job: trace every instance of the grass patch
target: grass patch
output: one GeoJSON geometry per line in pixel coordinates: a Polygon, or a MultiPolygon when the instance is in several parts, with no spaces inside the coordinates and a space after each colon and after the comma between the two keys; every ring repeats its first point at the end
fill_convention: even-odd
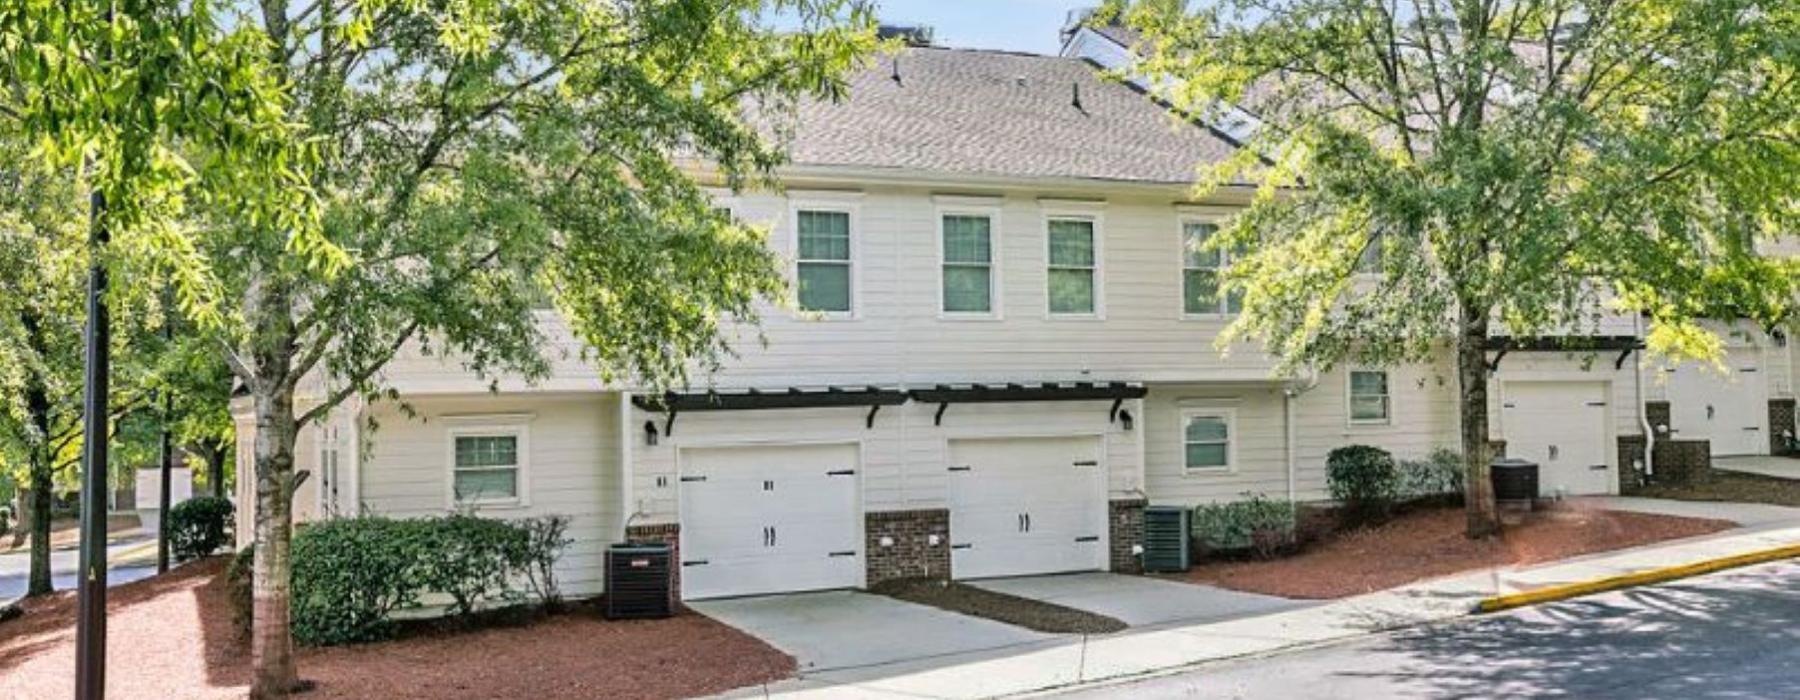
{"type": "Polygon", "coordinates": [[[937,579],[911,578],[886,581],[871,587],[872,592],[907,601],[1048,633],[1103,634],[1122,631],[1128,628],[1127,624],[1114,618],[1067,607],[996,592],[956,582],[937,579]]]}

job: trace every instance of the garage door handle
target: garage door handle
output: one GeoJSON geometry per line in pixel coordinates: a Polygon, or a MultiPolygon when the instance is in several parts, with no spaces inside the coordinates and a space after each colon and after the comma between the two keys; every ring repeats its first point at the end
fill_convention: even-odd
{"type": "Polygon", "coordinates": [[[966,472],[971,471],[972,468],[969,466],[949,466],[947,471],[954,472],[966,472]]]}
{"type": "Polygon", "coordinates": [[[828,553],[828,557],[854,557],[857,553],[854,551],[837,551],[828,553]]]}
{"type": "Polygon", "coordinates": [[[1603,471],[1609,469],[1609,466],[1605,464],[1596,464],[1590,466],[1589,469],[1593,471],[1603,471]]]}
{"type": "Polygon", "coordinates": [[[1760,427],[1754,426],[1749,427],[1744,427],[1743,430],[1748,431],[1760,431],[1760,427]]]}
{"type": "Polygon", "coordinates": [[[1586,403],[1586,405],[1592,407],[1603,407],[1607,405],[1605,401],[1591,401],[1586,403]]]}
{"type": "Polygon", "coordinates": [[[704,482],[707,478],[704,476],[684,476],[680,478],[680,482],[704,482]]]}
{"type": "Polygon", "coordinates": [[[972,543],[964,543],[960,544],[952,544],[951,547],[952,550],[963,550],[972,549],[973,546],[972,543]]]}
{"type": "Polygon", "coordinates": [[[1098,542],[1100,537],[1096,535],[1091,535],[1087,536],[1076,537],[1074,541],[1079,543],[1098,542]]]}
{"type": "Polygon", "coordinates": [[[1082,460],[1073,462],[1073,466],[1080,467],[1089,467],[1098,466],[1098,460],[1082,460]]]}
{"type": "Polygon", "coordinates": [[[693,560],[691,561],[686,561],[682,562],[682,567],[703,566],[710,563],[706,560],[693,560]]]}
{"type": "Polygon", "coordinates": [[[857,472],[853,469],[841,470],[829,471],[825,474],[828,476],[848,476],[853,475],[857,472]]]}

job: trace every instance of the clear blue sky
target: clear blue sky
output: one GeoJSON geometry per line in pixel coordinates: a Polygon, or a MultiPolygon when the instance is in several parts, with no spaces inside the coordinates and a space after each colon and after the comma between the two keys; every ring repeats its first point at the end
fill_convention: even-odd
{"type": "Polygon", "coordinates": [[[1011,50],[1054,55],[1060,48],[1059,31],[1069,10],[1098,5],[1100,0],[877,0],[881,22],[891,24],[920,24],[932,26],[935,31],[934,42],[944,46],[1011,50]]]}

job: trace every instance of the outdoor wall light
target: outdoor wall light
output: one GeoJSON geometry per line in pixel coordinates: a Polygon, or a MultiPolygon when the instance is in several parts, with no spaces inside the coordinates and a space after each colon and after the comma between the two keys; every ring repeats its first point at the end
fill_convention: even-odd
{"type": "Polygon", "coordinates": [[[1121,410],[1119,413],[1119,419],[1121,422],[1123,430],[1128,431],[1128,432],[1133,430],[1134,422],[1132,414],[1127,410],[1121,410]]]}
{"type": "Polygon", "coordinates": [[[646,421],[644,425],[645,437],[645,444],[649,446],[656,446],[659,440],[659,436],[657,428],[654,421],[646,421]]]}

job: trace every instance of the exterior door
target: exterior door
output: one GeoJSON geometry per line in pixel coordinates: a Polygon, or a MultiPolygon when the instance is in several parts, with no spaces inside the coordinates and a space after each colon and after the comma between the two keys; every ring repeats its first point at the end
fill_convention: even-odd
{"type": "Polygon", "coordinates": [[[854,444],[683,449],[680,481],[682,585],[683,597],[689,600],[770,593],[855,587],[862,584],[864,569],[858,503],[857,448],[854,444]]]}
{"type": "Polygon", "coordinates": [[[952,574],[956,578],[978,578],[1104,569],[1106,560],[1106,496],[1100,439],[1092,437],[1072,438],[1021,438],[952,440],[949,445],[952,574]]]}
{"type": "Polygon", "coordinates": [[[1539,466],[1539,488],[1541,496],[1607,494],[1616,493],[1618,478],[1608,460],[1608,384],[1601,382],[1530,381],[1504,383],[1502,414],[1507,456],[1536,462],[1539,466]]]}
{"type": "Polygon", "coordinates": [[[1768,454],[1769,440],[1765,427],[1767,416],[1766,384],[1754,350],[1734,350],[1727,353],[1725,374],[1717,368],[1697,363],[1684,363],[1665,375],[1671,414],[1671,428],[1676,439],[1704,439],[1709,441],[1711,454],[1717,456],[1768,454]]]}

